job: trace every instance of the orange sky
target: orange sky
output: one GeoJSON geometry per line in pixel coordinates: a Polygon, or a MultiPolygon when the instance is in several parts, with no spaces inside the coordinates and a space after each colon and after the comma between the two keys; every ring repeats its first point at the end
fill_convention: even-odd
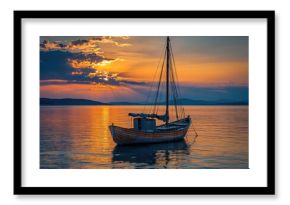
{"type": "MultiPolygon", "coordinates": [[[[40,62],[41,97],[60,98],[78,98],[91,99],[105,102],[125,100],[131,101],[135,99],[141,101],[145,99],[147,95],[148,85],[152,80],[161,55],[164,50],[166,37],[71,37],[58,37],[41,37],[40,40],[40,62]]],[[[228,86],[241,87],[248,87],[248,37],[237,37],[171,37],[172,47],[175,59],[180,85],[189,87],[220,88],[228,86]]]]}

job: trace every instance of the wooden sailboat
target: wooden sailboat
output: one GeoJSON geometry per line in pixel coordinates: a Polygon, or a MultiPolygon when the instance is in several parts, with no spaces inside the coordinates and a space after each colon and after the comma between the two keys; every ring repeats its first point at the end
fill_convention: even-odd
{"type": "Polygon", "coordinates": [[[156,143],[176,141],[182,140],[186,135],[189,128],[191,124],[191,119],[189,115],[185,117],[184,109],[183,108],[178,101],[180,93],[176,83],[177,74],[175,68],[175,64],[169,36],[166,40],[166,46],[164,54],[162,66],[157,87],[157,91],[155,96],[154,107],[153,111],[149,114],[143,113],[128,113],[133,119],[134,124],[133,128],[125,128],[117,126],[113,124],[109,126],[110,131],[112,136],[115,143],[119,145],[133,144],[150,143],[156,143]],[[165,114],[158,114],[158,109],[155,108],[161,105],[157,101],[160,96],[160,89],[161,81],[164,71],[163,73],[164,62],[166,61],[165,84],[166,91],[165,94],[166,107],[165,108],[165,114]],[[175,113],[175,120],[171,121],[170,117],[169,108],[174,103],[175,113]],[[163,122],[163,124],[156,126],[156,120],[159,120],[163,122]],[[170,97],[172,97],[172,102],[170,102],[170,97]]]}

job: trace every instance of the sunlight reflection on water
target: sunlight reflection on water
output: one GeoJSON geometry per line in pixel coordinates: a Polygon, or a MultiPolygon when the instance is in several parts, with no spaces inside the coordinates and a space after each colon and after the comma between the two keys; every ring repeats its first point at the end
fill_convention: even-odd
{"type": "Polygon", "coordinates": [[[108,127],[112,122],[117,125],[127,127],[131,127],[131,120],[128,116],[128,112],[137,112],[143,109],[143,106],[58,106],[46,107],[42,106],[40,109],[40,168],[47,169],[108,169],[115,168],[120,169],[127,168],[168,168],[173,169],[180,168],[184,169],[193,168],[248,168],[248,106],[185,106],[185,112],[192,116],[194,126],[198,134],[196,140],[193,129],[190,129],[188,134],[185,140],[180,142],[145,145],[125,146],[116,146],[111,137],[108,127]]]}

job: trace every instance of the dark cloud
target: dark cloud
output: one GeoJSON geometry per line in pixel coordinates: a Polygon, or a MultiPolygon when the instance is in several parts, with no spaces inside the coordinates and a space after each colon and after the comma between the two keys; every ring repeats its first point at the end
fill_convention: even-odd
{"type": "Polygon", "coordinates": [[[45,44],[46,45],[48,41],[47,40],[43,40],[40,44],[40,48],[45,48],[45,44]]]}
{"type": "Polygon", "coordinates": [[[79,61],[86,60],[97,63],[107,59],[101,56],[99,56],[95,54],[86,55],[82,53],[75,53],[59,51],[55,51],[45,52],[41,51],[40,54],[40,79],[43,80],[57,79],[60,80],[71,80],[84,81],[88,81],[87,79],[89,74],[95,72],[96,70],[92,68],[82,68],[78,69],[74,68],[69,64],[69,60],[71,59],[79,61]],[[78,72],[83,74],[81,75],[73,75],[73,72],[78,72]]]}
{"type": "Polygon", "coordinates": [[[85,81],[69,80],[41,80],[40,83],[41,86],[52,85],[59,85],[74,84],[90,84],[93,82],[89,81],[85,81]]]}
{"type": "Polygon", "coordinates": [[[82,40],[78,39],[80,40],[71,41],[71,44],[74,45],[81,45],[89,42],[89,41],[84,39],[82,40]]]}
{"type": "MultiPolygon", "coordinates": [[[[92,54],[76,53],[71,53],[72,55],[72,57],[68,59],[70,59],[80,61],[85,61],[83,60],[89,61],[93,63],[98,63],[104,60],[113,60],[115,59],[106,58],[102,56],[96,54],[90,53],[92,54]]],[[[68,53],[70,53],[69,51],[68,53]]]]}
{"type": "Polygon", "coordinates": [[[88,53],[102,53],[99,44],[108,44],[106,43],[112,44],[118,47],[126,47],[131,45],[127,43],[121,43],[116,39],[121,40],[127,39],[129,38],[117,37],[104,36],[102,37],[90,37],[86,39],[82,39],[80,38],[75,40],[65,41],[65,43],[61,43],[64,41],[48,40],[46,39],[50,39],[52,38],[44,37],[40,37],[40,47],[41,51],[50,51],[57,50],[73,52],[79,53],[77,52],[88,53]]]}
{"type": "Polygon", "coordinates": [[[137,85],[146,84],[143,82],[139,82],[127,80],[121,80],[117,78],[118,74],[107,72],[99,71],[94,68],[89,67],[85,67],[75,68],[69,63],[70,60],[74,60],[77,62],[88,61],[91,63],[99,63],[105,60],[113,60],[115,59],[110,59],[94,54],[72,53],[71,52],[55,50],[56,51],[40,51],[40,78],[42,86],[56,84],[96,84],[119,85],[123,85],[130,84],[137,85]]]}
{"type": "Polygon", "coordinates": [[[54,41],[55,42],[50,42],[46,40],[43,40],[40,44],[40,48],[43,50],[62,50],[66,48],[66,45],[62,43],[54,41]]]}
{"type": "Polygon", "coordinates": [[[73,68],[68,65],[67,59],[75,57],[75,55],[69,52],[55,51],[45,52],[41,51],[40,54],[40,80],[58,79],[62,80],[70,78],[73,68]]]}
{"type": "Polygon", "coordinates": [[[138,85],[145,85],[149,84],[145,82],[133,81],[125,80],[120,81],[121,84],[125,84],[138,85]]]}

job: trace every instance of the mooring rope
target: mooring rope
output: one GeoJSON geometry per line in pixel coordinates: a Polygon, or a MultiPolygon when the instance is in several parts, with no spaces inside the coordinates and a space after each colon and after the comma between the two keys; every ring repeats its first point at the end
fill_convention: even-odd
{"type": "Polygon", "coordinates": [[[186,138],[186,141],[189,146],[190,146],[195,143],[198,136],[198,135],[194,127],[195,126],[191,126],[189,129],[189,130],[185,138],[186,138]],[[193,141],[189,142],[190,139],[189,138],[190,136],[188,135],[191,135],[192,131],[193,130],[195,135],[193,137],[193,141]]]}

